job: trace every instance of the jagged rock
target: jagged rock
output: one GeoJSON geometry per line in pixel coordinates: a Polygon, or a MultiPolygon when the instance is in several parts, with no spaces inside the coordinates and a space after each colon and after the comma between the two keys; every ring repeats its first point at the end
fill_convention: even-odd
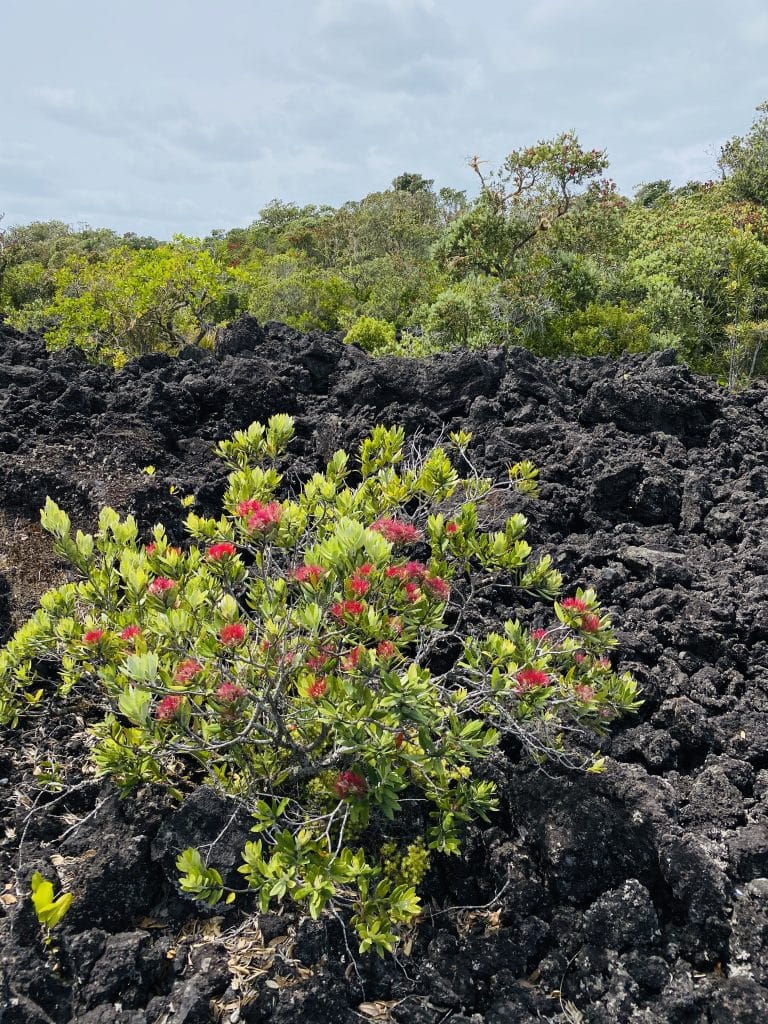
{"type": "MultiPolygon", "coordinates": [[[[258,1024],[351,1024],[361,1003],[384,1001],[397,1021],[508,1024],[562,1019],[557,989],[588,1021],[639,1024],[752,1024],[768,1016],[768,825],[765,738],[768,733],[768,544],[764,536],[768,502],[768,397],[763,384],[734,395],[676,365],[672,355],[546,361],[520,349],[445,354],[429,360],[373,359],[340,338],[243,318],[220,333],[214,353],[188,346],[176,359],[156,353],[131,361],[120,373],[88,365],[78,351],[47,353],[41,341],[0,326],[0,638],[29,614],[42,591],[64,570],[34,523],[47,493],[69,510],[77,527],[91,528],[101,504],[136,514],[143,536],[160,520],[176,542],[183,536],[178,495],[194,493],[200,514],[217,514],[227,475],[212,454],[216,440],[278,411],[296,416],[298,433],[285,479],[300,483],[339,447],[353,448],[376,422],[400,423],[429,443],[450,430],[474,429],[472,456],[480,471],[502,479],[510,462],[529,457],[541,468],[541,501],[516,502],[529,518],[531,541],[554,557],[569,589],[594,585],[616,621],[620,661],[643,682],[645,705],[603,741],[608,759],[605,776],[547,777],[510,757],[493,767],[503,807],[488,827],[471,829],[461,857],[434,865],[427,895],[438,905],[483,906],[501,892],[495,914],[425,916],[404,971],[391,960],[364,957],[355,976],[337,923],[303,924],[290,909],[255,918],[249,948],[284,943],[290,952],[254,969],[240,1019],[258,1024]]],[[[216,796],[204,790],[179,809],[150,789],[123,800],[86,772],[64,807],[43,801],[33,814],[14,797],[32,736],[22,728],[0,738],[0,879],[11,878],[21,850],[21,885],[37,866],[78,894],[57,935],[58,961],[46,950],[27,900],[0,906],[0,1020],[2,1024],[205,1023],[240,1001],[229,949],[212,935],[238,922],[236,907],[221,921],[178,893],[172,861],[183,846],[214,841],[229,820],[216,796]]],[[[42,725],[53,742],[88,759],[82,721],[72,718],[42,725]]],[[[238,818],[220,839],[222,867],[234,877],[249,821],[238,818]]],[[[489,605],[477,615],[489,625],[516,609],[489,605]]]]}

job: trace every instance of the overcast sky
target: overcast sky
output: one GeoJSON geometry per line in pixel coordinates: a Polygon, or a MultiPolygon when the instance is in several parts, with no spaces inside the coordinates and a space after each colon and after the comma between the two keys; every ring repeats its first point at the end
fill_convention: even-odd
{"type": "Polygon", "coordinates": [[[611,174],[626,194],[644,181],[670,177],[674,183],[716,177],[715,154],[722,141],[749,128],[757,104],[768,97],[768,3],[761,0],[282,0],[0,0],[0,209],[7,224],[54,218],[163,237],[247,224],[270,199],[336,205],[386,186],[405,169],[436,179],[436,186],[474,188],[465,160],[475,152],[496,166],[510,150],[572,128],[586,147],[607,148],[611,174]]]}

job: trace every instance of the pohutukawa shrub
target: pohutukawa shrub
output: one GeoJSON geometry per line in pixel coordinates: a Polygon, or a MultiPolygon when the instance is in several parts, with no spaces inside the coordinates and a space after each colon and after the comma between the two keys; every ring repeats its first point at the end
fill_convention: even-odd
{"type": "MultiPolygon", "coordinates": [[[[600,732],[614,717],[637,706],[635,681],[614,671],[605,653],[615,644],[610,622],[589,590],[555,603],[551,625],[532,632],[508,620],[500,632],[473,636],[466,627],[466,613],[476,595],[500,581],[546,598],[556,597],[562,582],[547,556],[536,559],[524,537],[526,519],[516,513],[497,531],[482,529],[487,497],[497,487],[474,471],[467,456],[468,434],[451,435],[451,444],[421,454],[406,449],[403,430],[379,427],[361,444],[355,469],[341,450],[293,496],[285,497],[278,465],[294,431],[289,416],[274,416],[266,427],[258,422],[217,447],[231,471],[220,519],[187,516],[188,549],[170,547],[162,526],[155,527],[151,545],[141,545],[135,521],[104,508],[95,535],[71,532],[69,517],[48,499],[41,523],[82,578],[46,593],[36,614],[0,654],[0,719],[13,724],[42,699],[36,680],[41,659],[55,660],[61,697],[86,683],[103,695],[105,717],[93,728],[95,765],[126,793],[147,782],[165,785],[180,798],[203,779],[251,810],[256,837],[245,846],[241,871],[263,910],[289,896],[316,917],[325,909],[349,915],[363,950],[392,951],[400,933],[421,911],[416,889],[434,853],[456,854],[466,822],[489,815],[496,806],[493,784],[474,775],[473,764],[489,756],[505,733],[514,735],[538,762],[551,758],[591,771],[601,770],[602,759],[570,753],[566,740],[572,730],[600,732]],[[429,670],[434,647],[448,635],[461,641],[462,654],[445,673],[429,670]]],[[[182,889],[213,904],[225,897],[221,875],[190,848],[178,858],[182,889]]],[[[504,487],[532,490],[536,470],[529,463],[512,470],[504,487]]]]}

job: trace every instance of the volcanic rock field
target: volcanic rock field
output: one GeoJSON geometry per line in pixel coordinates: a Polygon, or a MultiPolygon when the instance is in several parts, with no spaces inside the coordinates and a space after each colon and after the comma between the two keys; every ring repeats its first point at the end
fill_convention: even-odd
{"type": "MultiPolygon", "coordinates": [[[[288,482],[302,482],[338,448],[352,449],[376,423],[400,424],[427,443],[459,428],[473,432],[472,455],[484,474],[504,479],[508,464],[526,457],[540,467],[541,500],[519,499],[536,549],[552,555],[569,591],[592,585],[615,621],[618,665],[636,674],[644,702],[639,712],[614,725],[604,742],[607,770],[598,776],[539,770],[509,749],[488,767],[500,788],[501,808],[489,825],[470,829],[461,859],[438,860],[423,887],[425,912],[419,931],[397,958],[360,957],[352,964],[337,922],[303,920],[291,908],[259,916],[241,902],[226,910],[207,909],[180,895],[173,861],[180,848],[218,841],[216,864],[234,870],[250,824],[205,788],[179,806],[159,792],[146,790],[123,799],[88,766],[88,707],[72,698],[0,737],[0,1024],[205,1024],[209,1021],[332,1024],[368,1021],[403,1024],[766,1024],[768,1013],[768,392],[764,383],[734,394],[676,364],[672,354],[546,361],[520,349],[449,353],[429,360],[373,359],[335,337],[242,319],[223,332],[215,353],[189,347],[178,356],[144,355],[117,373],[90,365],[75,351],[48,354],[42,341],[0,326],[0,643],[33,611],[42,592],[67,576],[37,518],[48,494],[83,528],[92,528],[101,505],[135,514],[143,531],[162,521],[176,543],[184,539],[179,495],[194,494],[200,512],[217,513],[227,473],[211,451],[216,440],[280,411],[297,417],[288,482]],[[76,897],[46,950],[27,893],[35,869],[76,897]],[[43,761],[68,765],[64,790],[38,785],[43,761]]],[[[501,592],[474,612],[486,627],[537,608],[501,592]]]]}

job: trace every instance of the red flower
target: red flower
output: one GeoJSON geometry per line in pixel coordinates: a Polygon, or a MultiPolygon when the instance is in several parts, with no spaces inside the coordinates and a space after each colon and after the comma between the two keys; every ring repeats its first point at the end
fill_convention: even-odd
{"type": "Polygon", "coordinates": [[[583,632],[592,633],[597,632],[600,628],[600,620],[599,616],[590,613],[582,616],[580,628],[583,632]]]}
{"type": "Polygon", "coordinates": [[[172,694],[165,697],[160,701],[155,710],[155,717],[160,721],[168,721],[174,718],[178,711],[183,701],[183,696],[172,694]]]}
{"type": "Polygon", "coordinates": [[[440,577],[428,576],[423,579],[423,584],[436,599],[442,601],[447,601],[450,595],[450,585],[440,577]]]}
{"type": "Polygon", "coordinates": [[[232,647],[240,645],[244,641],[246,634],[245,626],[241,623],[232,623],[222,627],[219,632],[219,639],[224,645],[232,647]]]}
{"type": "Polygon", "coordinates": [[[358,646],[350,651],[341,659],[341,666],[344,671],[352,671],[357,668],[361,655],[365,652],[365,648],[362,646],[358,646]]]}
{"type": "Polygon", "coordinates": [[[448,534],[455,534],[458,530],[458,524],[452,521],[450,521],[445,524],[445,532],[448,534]]]}
{"type": "Polygon", "coordinates": [[[371,524],[370,529],[380,533],[387,540],[394,544],[405,544],[414,542],[420,539],[422,535],[413,525],[395,520],[390,517],[383,517],[371,524]]]}
{"type": "Polygon", "coordinates": [[[539,628],[531,631],[531,638],[537,641],[544,639],[547,635],[547,630],[543,628],[539,628]]]}
{"type": "Polygon", "coordinates": [[[358,575],[367,577],[373,571],[374,567],[371,563],[365,563],[359,566],[355,572],[355,575],[358,575]]]}
{"type": "Polygon", "coordinates": [[[135,625],[130,625],[123,630],[120,635],[121,639],[127,642],[140,636],[141,634],[141,629],[135,625]]]}
{"type": "Polygon", "coordinates": [[[601,668],[606,669],[611,669],[611,664],[610,659],[606,657],[602,657],[597,660],[596,664],[601,668]]]}
{"type": "Polygon", "coordinates": [[[387,568],[385,575],[389,578],[403,579],[407,578],[408,574],[405,566],[391,566],[387,568]]]}
{"type": "Polygon", "coordinates": [[[325,678],[317,676],[309,686],[307,691],[309,696],[313,699],[318,699],[324,695],[327,689],[327,682],[325,678]]]}
{"type": "Polygon", "coordinates": [[[585,685],[578,685],[574,687],[574,693],[580,701],[585,702],[592,700],[595,692],[592,686],[585,685]]]}
{"type": "Polygon", "coordinates": [[[323,669],[331,657],[327,654],[318,654],[308,657],[305,661],[306,667],[312,670],[323,669]]]}
{"type": "Polygon", "coordinates": [[[147,588],[147,592],[153,596],[162,596],[177,586],[175,581],[165,577],[155,577],[147,588]]]}
{"type": "Polygon", "coordinates": [[[104,629],[94,628],[86,631],[83,635],[83,643],[90,645],[95,645],[99,643],[105,635],[104,629]]]}
{"type": "Polygon", "coordinates": [[[155,554],[156,547],[156,543],[152,542],[145,546],[145,553],[149,555],[155,554]]]}
{"type": "Polygon", "coordinates": [[[202,670],[202,666],[196,661],[192,659],[186,659],[178,665],[174,675],[175,680],[180,683],[186,683],[202,670]]]}
{"type": "Polygon", "coordinates": [[[234,556],[237,552],[236,546],[229,542],[223,542],[210,546],[205,554],[213,561],[219,561],[226,557],[234,556]]]}
{"type": "Polygon", "coordinates": [[[391,641],[386,640],[379,643],[376,649],[378,656],[383,659],[388,659],[394,657],[397,652],[397,646],[391,641]]]}
{"type": "Polygon", "coordinates": [[[419,586],[413,582],[407,582],[404,587],[406,597],[408,601],[414,603],[418,601],[422,595],[422,592],[419,586]]]}
{"type": "Polygon", "coordinates": [[[573,597],[568,597],[561,604],[561,606],[564,610],[582,613],[587,611],[587,605],[583,600],[573,597]]]}
{"type": "Polygon", "coordinates": [[[253,513],[263,508],[263,504],[255,499],[239,502],[236,508],[236,513],[239,517],[244,518],[253,513]]]}
{"type": "Polygon", "coordinates": [[[345,799],[351,796],[362,796],[367,792],[368,786],[366,781],[363,777],[356,773],[351,771],[342,771],[337,776],[334,782],[333,788],[336,795],[340,799],[345,799]]]}
{"type": "Polygon", "coordinates": [[[338,619],[343,619],[346,615],[355,616],[362,614],[365,609],[364,603],[356,600],[344,600],[333,605],[330,610],[332,615],[338,619]]]}
{"type": "Polygon", "coordinates": [[[358,596],[363,596],[370,590],[370,583],[365,578],[355,575],[348,580],[347,585],[350,591],[358,596]]]}
{"type": "Polygon", "coordinates": [[[222,682],[215,691],[216,698],[223,703],[233,704],[240,700],[246,696],[246,691],[244,687],[230,682],[222,682]]]}
{"type": "Polygon", "coordinates": [[[547,673],[541,670],[533,669],[525,669],[518,672],[515,677],[518,683],[518,690],[525,690],[548,685],[549,681],[549,677],[547,673]]]}
{"type": "Polygon", "coordinates": [[[317,584],[320,578],[326,571],[321,566],[312,564],[313,565],[303,565],[296,568],[291,576],[296,582],[303,583],[308,582],[313,585],[317,584]]]}
{"type": "Polygon", "coordinates": [[[279,524],[283,511],[282,507],[277,501],[264,505],[256,501],[242,503],[237,509],[247,506],[247,526],[250,531],[262,533],[279,524]]]}
{"type": "Polygon", "coordinates": [[[416,561],[411,561],[405,564],[404,569],[407,574],[411,579],[420,580],[427,574],[427,568],[423,563],[416,561]]]}

